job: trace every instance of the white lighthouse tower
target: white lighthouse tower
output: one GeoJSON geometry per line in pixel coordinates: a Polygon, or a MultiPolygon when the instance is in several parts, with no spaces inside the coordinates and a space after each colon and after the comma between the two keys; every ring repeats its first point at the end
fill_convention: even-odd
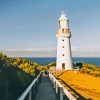
{"type": "Polygon", "coordinates": [[[58,40],[57,43],[57,54],[56,67],[57,69],[72,70],[73,69],[72,58],[71,50],[71,46],[70,42],[71,34],[69,27],[69,21],[64,12],[62,12],[62,13],[58,21],[59,21],[58,24],[58,30],[56,36],[58,40]]]}

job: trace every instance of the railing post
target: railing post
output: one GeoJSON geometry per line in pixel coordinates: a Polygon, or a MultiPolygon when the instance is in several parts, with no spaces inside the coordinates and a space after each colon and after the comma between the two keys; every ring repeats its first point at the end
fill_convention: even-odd
{"type": "MultiPolygon", "coordinates": [[[[42,77],[40,76],[42,74],[41,73],[37,76],[37,78],[36,77],[28,87],[17,100],[25,100],[28,95],[28,100],[32,100],[34,94],[35,95],[35,88],[37,87],[35,86],[37,82],[39,82],[39,81],[37,81],[39,79],[39,77],[42,77]],[[32,90],[34,90],[32,91],[32,90]],[[33,93],[32,92],[33,92],[33,93]]],[[[38,85],[38,84],[37,84],[38,85]]]]}
{"type": "Polygon", "coordinates": [[[56,95],[58,92],[58,87],[56,83],[56,95]]]}
{"type": "Polygon", "coordinates": [[[56,84],[55,86],[56,82],[54,79],[54,84],[53,82],[54,88],[56,88],[56,84]]]}
{"type": "Polygon", "coordinates": [[[34,91],[33,92],[35,96],[36,85],[35,87],[35,85],[37,84],[34,84],[33,88],[34,86],[34,91]]]}
{"type": "Polygon", "coordinates": [[[32,88],[29,93],[29,100],[32,100],[32,88]]]}
{"type": "Polygon", "coordinates": [[[63,100],[69,100],[67,96],[64,94],[63,95],[63,100]]]}
{"type": "Polygon", "coordinates": [[[78,100],[64,87],[52,74],[51,75],[49,71],[49,76],[54,88],[55,88],[57,96],[59,100],[78,100]]]}
{"type": "Polygon", "coordinates": [[[52,86],[54,82],[53,83],[53,78],[51,78],[52,86]]]}
{"type": "Polygon", "coordinates": [[[60,100],[63,100],[63,92],[61,87],[60,90],[60,100]]]}
{"type": "Polygon", "coordinates": [[[41,82],[41,74],[39,78],[38,79],[40,84],[41,82]]]}

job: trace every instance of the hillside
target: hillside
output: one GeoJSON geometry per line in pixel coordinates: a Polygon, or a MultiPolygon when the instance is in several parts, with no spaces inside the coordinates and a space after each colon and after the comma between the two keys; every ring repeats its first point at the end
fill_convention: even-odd
{"type": "Polygon", "coordinates": [[[75,90],[79,95],[80,93],[80,97],[85,99],[86,100],[100,100],[100,68],[94,65],[88,64],[79,64],[81,68],[79,71],[63,71],[62,74],[58,75],[55,76],[59,76],[57,78],[63,81],[66,86],[67,89],[69,87],[75,90]]]}
{"type": "Polygon", "coordinates": [[[0,53],[0,100],[16,100],[27,87],[32,81],[35,77],[34,68],[40,65],[31,62],[27,60],[20,58],[9,58],[4,54],[0,53]]]}

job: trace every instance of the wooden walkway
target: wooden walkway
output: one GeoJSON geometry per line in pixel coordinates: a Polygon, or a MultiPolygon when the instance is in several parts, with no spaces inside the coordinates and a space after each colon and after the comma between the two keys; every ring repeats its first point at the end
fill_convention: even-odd
{"type": "Polygon", "coordinates": [[[48,76],[42,76],[41,79],[41,81],[39,85],[38,86],[37,91],[35,96],[35,100],[58,100],[55,92],[52,85],[48,76]]]}

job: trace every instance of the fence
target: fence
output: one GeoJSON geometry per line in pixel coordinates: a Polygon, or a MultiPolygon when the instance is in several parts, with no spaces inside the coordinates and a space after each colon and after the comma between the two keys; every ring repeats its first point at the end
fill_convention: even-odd
{"type": "Polygon", "coordinates": [[[62,100],[64,100],[64,96],[65,96],[70,100],[77,100],[64,86],[52,75],[49,71],[49,77],[52,83],[54,88],[55,88],[56,94],[60,95],[59,96],[59,99],[62,100]]]}
{"type": "Polygon", "coordinates": [[[32,100],[32,96],[35,95],[36,89],[37,86],[40,81],[41,73],[37,76],[37,78],[32,81],[32,82],[28,87],[17,100],[22,100],[26,99],[27,95],[28,96],[28,100],[32,100]]]}

